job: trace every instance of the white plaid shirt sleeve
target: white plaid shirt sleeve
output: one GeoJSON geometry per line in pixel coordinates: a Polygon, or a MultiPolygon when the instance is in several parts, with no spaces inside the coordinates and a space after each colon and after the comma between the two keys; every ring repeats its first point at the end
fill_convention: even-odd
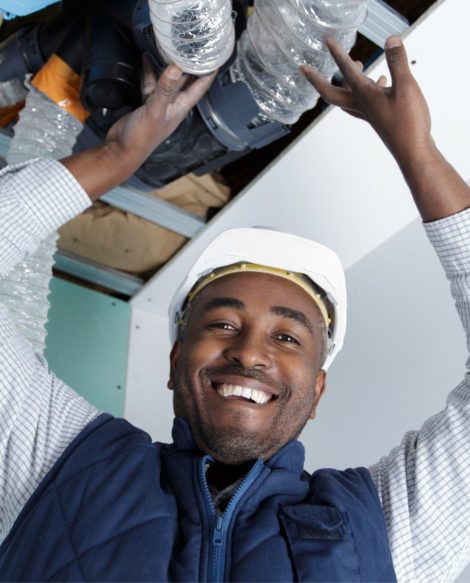
{"type": "MultiPolygon", "coordinates": [[[[451,581],[470,559],[470,373],[462,382],[449,396],[446,410],[428,420],[419,432],[408,432],[400,445],[370,469],[382,501],[396,572],[400,581],[451,581]]],[[[5,309],[0,305],[0,542],[5,537],[22,508],[41,480],[73,438],[98,415],[98,411],[48,371],[46,362],[33,353],[28,343],[19,336],[5,309]]],[[[59,162],[45,160],[14,167],[0,173],[0,276],[8,273],[25,253],[33,251],[43,238],[89,205],[89,199],[74,179],[59,162]]],[[[438,253],[452,287],[452,292],[468,337],[470,333],[470,210],[426,225],[428,235],[438,253]]]]}
{"type": "MultiPolygon", "coordinates": [[[[425,582],[454,580],[470,560],[470,371],[464,379],[449,395],[445,410],[427,420],[419,431],[407,432],[399,446],[370,469],[380,495],[387,525],[394,564],[399,581],[425,582]]],[[[426,232],[438,255],[448,278],[459,315],[465,329],[470,351],[470,209],[453,216],[425,225],[426,232]]],[[[467,362],[467,372],[470,367],[470,358],[467,362]]]]}
{"type": "MultiPolygon", "coordinates": [[[[22,508],[42,479],[67,446],[84,427],[98,415],[98,411],[50,372],[44,359],[33,352],[30,344],[18,334],[6,308],[0,304],[0,542],[5,538],[22,508]]],[[[62,224],[86,208],[90,203],[89,198],[69,172],[60,163],[50,160],[40,160],[5,168],[0,174],[0,277],[5,276],[25,254],[34,251],[41,241],[62,224]]]]}

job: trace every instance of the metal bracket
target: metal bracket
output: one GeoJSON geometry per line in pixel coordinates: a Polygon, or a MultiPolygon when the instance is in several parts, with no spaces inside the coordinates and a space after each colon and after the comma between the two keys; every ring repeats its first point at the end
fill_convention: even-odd
{"type": "Polygon", "coordinates": [[[364,36],[379,46],[383,48],[386,40],[389,36],[394,35],[400,36],[410,28],[409,21],[382,0],[369,0],[368,7],[368,11],[366,19],[359,29],[359,32],[364,36]]]}
{"type": "Polygon", "coordinates": [[[147,192],[140,191],[129,187],[118,187],[100,197],[101,200],[110,204],[115,207],[171,230],[187,237],[193,237],[198,231],[204,227],[205,223],[202,219],[159,198],[147,192]]]}
{"type": "Polygon", "coordinates": [[[94,262],[64,251],[58,251],[54,254],[55,268],[62,272],[106,288],[130,297],[136,294],[144,284],[144,280],[115,269],[104,267],[94,262]]]}

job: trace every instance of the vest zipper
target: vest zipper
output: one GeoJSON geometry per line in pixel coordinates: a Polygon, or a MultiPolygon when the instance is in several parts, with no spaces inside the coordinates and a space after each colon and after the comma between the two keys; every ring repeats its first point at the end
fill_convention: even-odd
{"type": "Polygon", "coordinates": [[[223,514],[218,513],[213,502],[207,482],[206,477],[206,465],[214,460],[209,456],[204,456],[199,462],[199,474],[205,507],[209,517],[209,521],[211,525],[211,534],[210,539],[208,569],[206,581],[211,582],[220,582],[224,581],[227,536],[234,511],[238,502],[262,471],[265,463],[261,460],[257,460],[235,491],[226,508],[223,514]]]}

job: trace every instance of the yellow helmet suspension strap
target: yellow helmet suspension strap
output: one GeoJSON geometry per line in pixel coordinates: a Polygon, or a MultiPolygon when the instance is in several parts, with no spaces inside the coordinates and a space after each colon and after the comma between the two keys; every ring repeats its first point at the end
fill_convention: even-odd
{"type": "Polygon", "coordinates": [[[291,281],[302,288],[314,301],[318,307],[324,320],[327,329],[329,328],[331,321],[324,301],[322,297],[305,278],[303,275],[278,268],[248,263],[237,263],[220,268],[213,271],[200,279],[188,295],[187,302],[187,306],[199,294],[201,290],[209,284],[221,278],[231,274],[247,272],[260,273],[272,275],[291,281]]]}

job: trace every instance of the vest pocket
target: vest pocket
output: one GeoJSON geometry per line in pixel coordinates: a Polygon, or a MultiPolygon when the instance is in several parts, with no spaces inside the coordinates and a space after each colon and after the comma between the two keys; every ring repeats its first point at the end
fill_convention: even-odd
{"type": "Polygon", "coordinates": [[[335,581],[360,581],[359,565],[357,553],[350,526],[348,514],[344,512],[340,512],[333,507],[319,505],[301,504],[294,506],[285,506],[280,511],[279,517],[285,533],[298,581],[320,582],[335,581]]]}

